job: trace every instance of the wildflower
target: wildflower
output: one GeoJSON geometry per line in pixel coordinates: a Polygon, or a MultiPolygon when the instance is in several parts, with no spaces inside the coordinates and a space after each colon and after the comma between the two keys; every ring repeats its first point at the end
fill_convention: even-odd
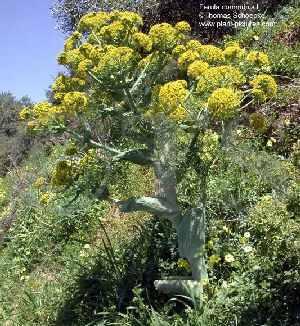
{"type": "Polygon", "coordinates": [[[254,51],[252,51],[247,55],[246,60],[247,61],[260,67],[265,67],[269,65],[269,60],[267,55],[262,52],[254,51]]]}
{"type": "Polygon", "coordinates": [[[161,23],[163,24],[158,24],[154,25],[150,28],[149,35],[153,43],[153,47],[160,50],[165,51],[171,51],[178,43],[181,39],[180,33],[173,27],[170,24],[166,23],[161,23]]]}
{"type": "Polygon", "coordinates": [[[192,50],[188,50],[180,55],[178,59],[178,66],[180,70],[186,70],[191,63],[192,63],[200,57],[198,52],[192,50]]]}
{"type": "Polygon", "coordinates": [[[179,258],[177,262],[178,267],[185,270],[188,273],[192,272],[191,271],[191,267],[188,261],[182,258],[179,258]]]}
{"type": "Polygon", "coordinates": [[[228,42],[227,44],[226,42],[225,48],[223,52],[225,59],[233,60],[238,59],[242,59],[245,53],[245,50],[240,48],[240,46],[235,42],[228,42]],[[232,43],[234,45],[229,46],[228,47],[228,43],[232,43]]]}
{"type": "Polygon", "coordinates": [[[90,12],[82,17],[79,22],[78,25],[78,31],[81,32],[87,31],[90,32],[95,29],[99,29],[100,27],[105,25],[109,20],[109,16],[108,14],[104,12],[100,12],[96,13],[94,12],[90,12]]]}
{"type": "Polygon", "coordinates": [[[251,252],[253,249],[251,246],[245,246],[244,248],[244,252],[247,253],[251,252]]]}
{"type": "Polygon", "coordinates": [[[117,45],[126,44],[126,43],[128,36],[127,30],[121,21],[116,21],[109,25],[102,27],[99,33],[99,38],[110,44],[117,45]]]}
{"type": "Polygon", "coordinates": [[[207,248],[209,249],[213,249],[214,245],[213,241],[211,240],[210,239],[207,243],[207,248]]]}
{"type": "Polygon", "coordinates": [[[191,50],[199,53],[200,52],[203,45],[202,45],[200,41],[193,39],[189,41],[186,46],[187,50],[191,50]]]}
{"type": "Polygon", "coordinates": [[[69,162],[65,160],[59,161],[52,171],[52,176],[51,181],[53,186],[62,186],[68,184],[71,180],[72,179],[71,166],[69,162]]]}
{"type": "Polygon", "coordinates": [[[110,15],[110,17],[112,21],[119,20],[126,26],[129,27],[137,26],[141,26],[143,25],[143,21],[142,17],[138,14],[130,11],[126,11],[122,12],[115,10],[110,15]]]}
{"type": "Polygon", "coordinates": [[[135,47],[137,47],[137,49],[142,49],[146,51],[146,52],[150,52],[152,48],[153,43],[152,42],[152,41],[148,35],[143,33],[135,33],[132,37],[132,41],[135,47]]]}
{"type": "Polygon", "coordinates": [[[185,99],[187,94],[188,94],[187,86],[187,82],[184,80],[178,80],[176,81],[170,82],[164,85],[160,88],[158,96],[159,106],[160,107],[162,111],[168,115],[173,114],[178,110],[180,110],[179,112],[183,113],[182,109],[183,109],[182,103],[185,99]]]}
{"type": "Polygon", "coordinates": [[[210,109],[213,115],[221,117],[225,117],[229,115],[233,112],[233,109],[240,105],[241,100],[241,96],[240,93],[229,88],[219,88],[213,92],[209,98],[208,103],[210,109]]]}
{"type": "Polygon", "coordinates": [[[223,87],[236,86],[243,85],[246,81],[246,79],[239,69],[231,66],[223,65],[224,66],[212,67],[203,72],[199,79],[196,90],[200,94],[205,93],[210,91],[214,91],[215,89],[223,87]]]}
{"type": "Polygon", "coordinates": [[[70,51],[76,48],[80,41],[83,35],[77,31],[75,31],[72,35],[67,38],[64,45],[64,50],[65,52],[70,51]]]}
{"type": "Polygon", "coordinates": [[[247,239],[244,237],[240,237],[239,241],[241,244],[245,244],[247,239]]]}
{"type": "Polygon", "coordinates": [[[82,61],[78,64],[77,70],[78,76],[83,77],[81,78],[86,78],[89,70],[93,67],[93,62],[91,60],[87,59],[86,59],[82,61]]]}
{"type": "Polygon", "coordinates": [[[35,182],[35,187],[39,188],[43,186],[44,185],[46,180],[45,179],[44,177],[39,177],[35,182]]]}
{"type": "Polygon", "coordinates": [[[87,104],[87,99],[84,93],[80,92],[69,92],[64,96],[63,103],[63,107],[65,111],[71,114],[75,114],[85,109],[87,104]]]}
{"type": "Polygon", "coordinates": [[[253,88],[252,92],[251,94],[254,99],[259,102],[264,101],[271,98],[276,94],[277,90],[277,85],[275,79],[269,75],[265,74],[261,74],[253,78],[253,79],[250,83],[250,84],[253,88]]]}
{"type": "Polygon", "coordinates": [[[225,233],[230,233],[230,229],[226,226],[223,226],[222,228],[225,233]]]}
{"type": "Polygon", "coordinates": [[[199,53],[200,55],[200,59],[210,64],[214,64],[222,62],[224,59],[223,51],[220,49],[212,45],[203,45],[200,49],[199,53]]]}
{"type": "Polygon", "coordinates": [[[177,58],[183,53],[187,51],[186,47],[183,45],[177,45],[172,51],[172,55],[176,58],[177,58]]]}
{"type": "Polygon", "coordinates": [[[49,192],[46,192],[42,194],[39,199],[40,204],[45,205],[47,205],[50,199],[50,197],[51,197],[49,192]]]}
{"type": "Polygon", "coordinates": [[[205,286],[209,284],[209,283],[208,279],[204,278],[202,278],[201,281],[202,285],[205,286]]]}
{"type": "Polygon", "coordinates": [[[181,33],[183,34],[187,34],[191,31],[191,27],[189,23],[185,21],[180,21],[182,22],[178,22],[175,26],[175,29],[181,33]]]}
{"type": "Polygon", "coordinates": [[[25,107],[20,111],[19,116],[21,120],[25,120],[29,118],[30,117],[31,109],[27,107],[25,107]]]}
{"type": "Polygon", "coordinates": [[[220,256],[218,255],[213,255],[209,257],[209,264],[211,268],[216,264],[220,262],[221,260],[220,256]]]}
{"type": "Polygon", "coordinates": [[[240,45],[235,41],[229,41],[225,43],[225,49],[231,47],[240,48],[240,45]]]}
{"type": "Polygon", "coordinates": [[[250,239],[250,232],[245,232],[244,235],[244,237],[248,239],[249,237],[250,239]]]}
{"type": "Polygon", "coordinates": [[[226,254],[224,259],[225,259],[226,262],[231,263],[235,261],[235,260],[234,256],[230,254],[226,254]]]}
{"type": "Polygon", "coordinates": [[[219,137],[217,133],[212,131],[211,129],[207,129],[204,134],[202,140],[202,152],[200,156],[201,160],[207,163],[211,162],[212,161],[218,145],[219,137]]]}
{"type": "Polygon", "coordinates": [[[196,79],[198,77],[205,71],[209,68],[209,64],[206,62],[200,60],[196,60],[188,66],[187,74],[188,76],[196,79]]]}
{"type": "Polygon", "coordinates": [[[120,47],[110,46],[106,48],[106,51],[100,59],[98,65],[94,68],[94,72],[96,73],[99,78],[106,81],[113,80],[115,85],[115,80],[119,78],[123,78],[133,73],[137,62],[139,61],[140,57],[134,50],[128,47],[120,47]]]}
{"type": "Polygon", "coordinates": [[[251,128],[252,127],[258,132],[261,134],[264,134],[267,130],[269,128],[269,124],[265,117],[260,113],[254,113],[250,116],[249,120],[251,128]]]}

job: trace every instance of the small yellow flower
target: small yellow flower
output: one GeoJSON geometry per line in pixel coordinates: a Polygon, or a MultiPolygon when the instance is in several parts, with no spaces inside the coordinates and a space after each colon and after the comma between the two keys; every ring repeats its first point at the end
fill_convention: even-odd
{"type": "Polygon", "coordinates": [[[209,249],[213,249],[214,245],[213,241],[211,240],[210,239],[207,243],[207,248],[209,249]]]}
{"type": "Polygon", "coordinates": [[[244,237],[240,237],[239,241],[241,244],[245,244],[247,239],[244,237]]]}
{"type": "Polygon", "coordinates": [[[178,267],[185,270],[186,272],[190,273],[191,271],[191,267],[188,261],[182,258],[179,258],[177,262],[178,267]]]}
{"type": "Polygon", "coordinates": [[[209,263],[210,267],[214,267],[213,266],[221,261],[221,257],[218,255],[213,255],[209,257],[209,263]]]}
{"type": "Polygon", "coordinates": [[[44,185],[46,180],[45,179],[44,177],[39,177],[35,182],[35,187],[39,188],[43,186],[44,185]]]}

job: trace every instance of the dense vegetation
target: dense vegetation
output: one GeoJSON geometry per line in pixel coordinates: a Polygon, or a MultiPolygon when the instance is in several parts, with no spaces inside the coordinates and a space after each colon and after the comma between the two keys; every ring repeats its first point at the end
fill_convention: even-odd
{"type": "MultiPolygon", "coordinates": [[[[91,32],[95,16],[86,16],[80,21],[77,32],[68,38],[58,60],[67,67],[69,74],[58,76],[52,89],[51,104],[44,102],[33,105],[27,101],[19,116],[26,121],[27,135],[42,133],[49,140],[42,146],[31,146],[29,154],[8,167],[9,172],[0,179],[0,303],[0,322],[5,325],[281,325],[300,325],[300,319],[300,215],[300,140],[300,87],[299,56],[300,10],[296,0],[275,13],[276,27],[247,29],[232,37],[227,36],[213,46],[183,39],[189,29],[186,23],[166,27],[167,31],[156,27],[147,34],[111,34],[121,29],[91,32]],[[176,167],[176,203],[182,212],[205,206],[205,248],[202,248],[203,234],[191,234],[187,240],[172,227],[172,218],[150,208],[143,201],[143,209],[132,209],[133,199],[142,196],[170,199],[166,193],[169,189],[153,166],[154,162],[167,172],[176,167]],[[153,281],[176,276],[185,279],[195,275],[200,265],[201,289],[189,290],[182,296],[172,297],[155,289],[153,281]],[[195,262],[188,256],[181,256],[180,243],[193,239],[191,247],[201,251],[200,259],[195,262]],[[203,276],[203,258],[206,263],[207,277],[203,276]],[[131,206],[123,209],[129,197],[131,206]],[[105,50],[98,56],[98,49],[103,46],[105,50]],[[211,78],[221,70],[221,77],[211,78]],[[116,62],[119,52],[125,50],[116,62]]],[[[17,126],[20,133],[25,133],[25,123],[17,119],[21,107],[10,94],[2,94],[3,126],[17,126]]],[[[138,15],[114,13],[115,22],[140,24],[138,15]]]]}

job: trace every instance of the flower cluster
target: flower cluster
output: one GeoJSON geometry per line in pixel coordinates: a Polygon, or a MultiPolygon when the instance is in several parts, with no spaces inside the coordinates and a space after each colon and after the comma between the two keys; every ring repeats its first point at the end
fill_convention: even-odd
{"type": "Polygon", "coordinates": [[[184,270],[188,273],[192,272],[191,271],[191,267],[188,261],[182,258],[179,258],[177,262],[178,267],[184,270]]]}
{"type": "Polygon", "coordinates": [[[180,55],[179,54],[178,63],[178,68],[181,70],[186,70],[189,66],[191,64],[196,60],[200,58],[200,56],[198,52],[192,50],[188,50],[180,55]]]}
{"type": "Polygon", "coordinates": [[[78,31],[83,32],[90,32],[94,30],[96,30],[104,26],[109,22],[110,18],[108,14],[104,12],[100,12],[96,13],[94,11],[83,16],[80,20],[78,26],[78,31]]]}
{"type": "Polygon", "coordinates": [[[249,118],[250,126],[255,129],[258,133],[263,134],[266,132],[269,127],[269,124],[267,120],[262,113],[253,113],[249,118]]]}
{"type": "Polygon", "coordinates": [[[187,113],[183,105],[183,103],[188,93],[187,86],[187,82],[184,80],[178,80],[176,81],[167,83],[161,87],[159,93],[158,97],[159,105],[159,110],[163,112],[167,115],[179,120],[184,119],[187,113]]]}
{"type": "Polygon", "coordinates": [[[218,134],[210,129],[207,129],[204,134],[202,138],[202,150],[200,156],[201,160],[205,162],[205,163],[209,163],[212,162],[215,153],[218,146],[219,138],[218,134]]]}
{"type": "Polygon", "coordinates": [[[277,86],[276,82],[272,76],[266,74],[262,74],[254,77],[250,84],[253,88],[252,92],[251,93],[252,97],[258,102],[263,102],[271,98],[276,94],[277,90],[277,86]]]}
{"type": "Polygon", "coordinates": [[[66,185],[71,182],[72,178],[72,168],[70,162],[65,160],[61,160],[63,161],[59,161],[52,171],[52,175],[51,182],[53,186],[58,187],[66,185]]]}
{"type": "Polygon", "coordinates": [[[69,92],[64,96],[63,101],[63,111],[70,114],[76,114],[81,112],[86,109],[87,103],[87,99],[84,93],[80,92],[69,92]]]}
{"type": "Polygon", "coordinates": [[[223,65],[224,66],[212,67],[206,70],[200,77],[197,86],[196,91],[201,94],[213,91],[221,87],[227,87],[231,86],[232,87],[239,86],[245,83],[246,79],[242,72],[237,68],[231,66],[227,66],[223,65]]]}
{"type": "Polygon", "coordinates": [[[171,25],[167,23],[163,23],[161,24],[157,24],[151,27],[149,33],[149,35],[153,43],[153,46],[155,50],[166,51],[172,51],[174,47],[176,47],[179,43],[184,37],[184,35],[171,25]]]}
{"type": "Polygon", "coordinates": [[[93,70],[94,72],[100,80],[116,82],[120,82],[124,83],[124,79],[131,76],[133,73],[136,65],[140,58],[140,56],[132,49],[128,47],[123,47],[107,46],[105,53],[102,56],[97,66],[93,70]]]}
{"type": "Polygon", "coordinates": [[[256,51],[252,51],[247,55],[246,59],[249,63],[253,64],[256,66],[261,68],[269,66],[269,61],[268,57],[265,53],[256,51]]]}
{"type": "Polygon", "coordinates": [[[223,52],[223,53],[225,60],[238,60],[243,59],[245,54],[245,50],[241,48],[239,44],[236,42],[232,41],[225,43],[225,48],[223,52]]]}
{"type": "Polygon", "coordinates": [[[209,64],[206,62],[199,60],[197,60],[195,61],[189,65],[187,71],[187,75],[192,78],[196,79],[204,72],[209,68],[209,64]]]}
{"type": "Polygon", "coordinates": [[[233,109],[240,105],[241,99],[241,94],[237,91],[236,91],[231,88],[219,88],[213,92],[209,98],[208,104],[211,111],[213,115],[220,117],[225,117],[231,114],[233,109]]]}
{"type": "Polygon", "coordinates": [[[143,49],[145,52],[150,52],[153,44],[152,41],[148,35],[140,32],[138,33],[133,34],[132,38],[133,46],[137,48],[137,50],[143,49]]]}

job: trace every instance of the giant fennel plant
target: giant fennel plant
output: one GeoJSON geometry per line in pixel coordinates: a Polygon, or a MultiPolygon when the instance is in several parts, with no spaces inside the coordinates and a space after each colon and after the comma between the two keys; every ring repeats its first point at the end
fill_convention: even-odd
{"type": "MultiPolygon", "coordinates": [[[[227,42],[224,49],[189,38],[190,26],[185,20],[173,26],[165,22],[152,26],[147,34],[141,31],[143,20],[137,13],[114,11],[110,13],[89,13],[80,20],[77,30],[66,40],[63,51],[58,56],[58,62],[67,68],[65,74],[59,74],[52,88],[53,103],[42,102],[21,111],[20,116],[27,121],[27,128],[33,131],[44,130],[66,132],[71,135],[76,147],[84,148],[86,155],[80,158],[65,159],[58,162],[52,172],[52,186],[58,188],[75,187],[86,166],[104,159],[108,167],[123,161],[148,167],[154,171],[158,192],[151,197],[144,196],[119,199],[109,194],[110,177],[104,176],[95,182],[99,185],[93,190],[98,199],[108,200],[120,206],[123,212],[143,211],[170,219],[178,235],[178,250],[183,262],[189,263],[193,280],[179,281],[165,280],[157,281],[156,285],[159,290],[182,293],[185,286],[195,286],[201,292],[208,279],[205,255],[205,233],[206,181],[211,167],[215,162],[215,153],[219,146],[226,146],[226,136],[231,123],[247,113],[246,107],[253,103],[265,102],[276,94],[276,81],[269,74],[269,61],[267,55],[261,52],[248,52],[233,41],[227,42]],[[182,190],[184,177],[191,168],[197,176],[190,202],[182,204],[177,193],[182,190]],[[104,126],[108,121],[116,121],[113,125],[124,131],[115,138],[97,134],[95,126],[104,126]]],[[[262,116],[258,118],[254,116],[250,121],[257,130],[264,130],[266,122],[262,116]]],[[[76,149],[71,149],[69,155],[75,154],[76,149]]]]}

